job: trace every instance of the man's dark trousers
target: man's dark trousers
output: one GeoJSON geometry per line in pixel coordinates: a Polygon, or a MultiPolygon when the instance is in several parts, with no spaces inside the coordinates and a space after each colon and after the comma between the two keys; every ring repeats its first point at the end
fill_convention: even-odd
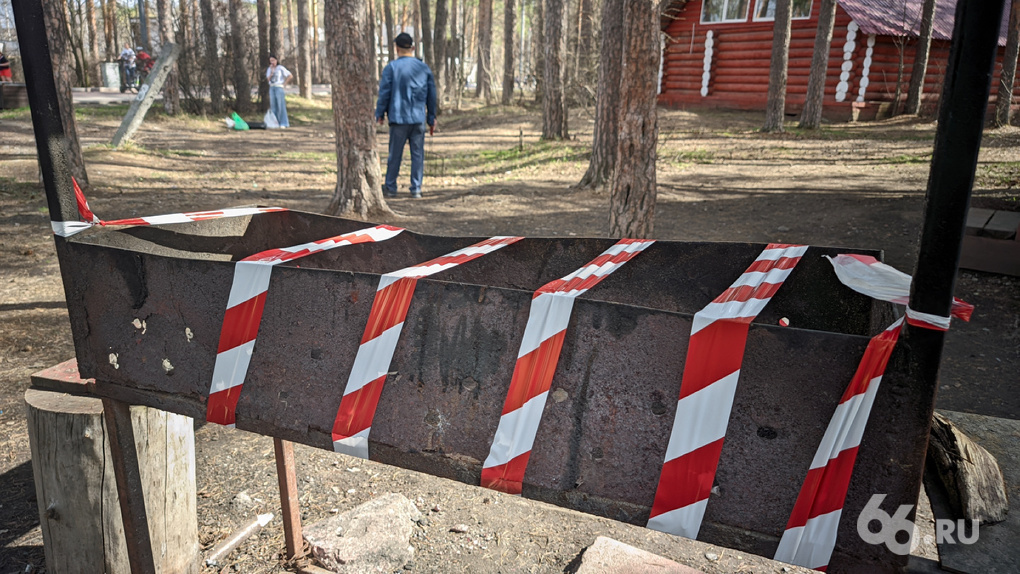
{"type": "Polygon", "coordinates": [[[410,191],[412,196],[420,195],[424,168],[424,141],[426,129],[425,124],[398,124],[390,123],[389,128],[389,148],[384,192],[389,196],[397,196],[397,180],[405,142],[409,143],[411,159],[411,182],[410,191]]]}

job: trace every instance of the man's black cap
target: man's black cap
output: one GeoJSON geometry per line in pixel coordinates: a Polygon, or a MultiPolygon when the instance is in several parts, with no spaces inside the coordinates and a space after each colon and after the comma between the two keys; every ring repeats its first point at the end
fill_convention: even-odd
{"type": "Polygon", "coordinates": [[[406,49],[412,48],[414,44],[413,39],[409,34],[405,33],[401,33],[396,36],[394,41],[395,45],[401,48],[406,49]]]}

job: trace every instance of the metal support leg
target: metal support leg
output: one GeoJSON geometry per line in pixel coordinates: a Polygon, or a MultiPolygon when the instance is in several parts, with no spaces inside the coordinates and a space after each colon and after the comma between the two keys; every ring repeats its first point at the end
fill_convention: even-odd
{"type": "Polygon", "coordinates": [[[130,566],[132,574],[155,574],[155,567],[149,530],[130,409],[128,404],[105,398],[102,400],[121,511],[130,566]]]}
{"type": "Polygon", "coordinates": [[[292,442],[274,438],[274,444],[285,538],[288,559],[292,559],[301,554],[303,546],[302,539],[302,530],[298,498],[296,475],[292,442]]]}

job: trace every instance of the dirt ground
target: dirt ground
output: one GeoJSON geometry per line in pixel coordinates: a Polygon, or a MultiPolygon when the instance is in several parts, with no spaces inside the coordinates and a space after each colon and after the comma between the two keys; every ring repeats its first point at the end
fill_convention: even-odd
{"type": "MultiPolygon", "coordinates": [[[[888,264],[912,272],[935,125],[910,118],[863,124],[831,124],[816,133],[759,134],[762,114],[661,110],[655,238],[703,241],[776,241],[885,250],[888,264]]],[[[335,144],[327,99],[291,100],[291,130],[231,132],[218,120],[167,118],[152,112],[132,144],[116,151],[108,146],[126,106],[81,106],[78,123],[92,185],[89,198],[92,209],[106,219],[255,204],[321,212],[335,185],[335,144]]],[[[598,535],[606,535],[712,573],[774,571],[765,562],[720,549],[693,551],[668,535],[298,445],[296,450],[303,520],[312,522],[386,492],[403,492],[427,517],[414,533],[415,560],[407,569],[423,572],[561,572],[598,535]],[[466,533],[449,532],[456,523],[469,525],[466,533]]],[[[429,234],[460,235],[603,236],[607,231],[608,195],[572,189],[586,168],[592,128],[590,110],[572,111],[572,140],[560,143],[539,142],[539,116],[533,109],[477,107],[441,116],[439,133],[428,141],[424,200],[409,199],[405,172],[400,197],[389,202],[396,215],[384,221],[429,234]]],[[[31,373],[74,356],[69,327],[27,111],[0,111],[0,574],[44,570],[22,397],[31,373]]],[[[947,337],[938,400],[938,408],[1020,419],[1020,278],[962,270],[957,280],[957,296],[977,305],[972,323],[955,322],[947,337]]],[[[255,514],[279,511],[271,438],[202,425],[196,432],[200,536],[203,547],[211,546],[255,514]]],[[[1020,129],[1006,128],[985,133],[973,205],[1017,210],[1020,175],[1020,129]]],[[[223,572],[284,572],[282,525],[279,517],[230,557],[223,572]]],[[[379,152],[385,160],[385,132],[380,132],[379,152]]]]}

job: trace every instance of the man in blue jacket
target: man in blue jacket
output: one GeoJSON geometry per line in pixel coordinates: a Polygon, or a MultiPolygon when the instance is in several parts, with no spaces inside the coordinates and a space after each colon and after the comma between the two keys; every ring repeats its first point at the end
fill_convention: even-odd
{"type": "Polygon", "coordinates": [[[389,198],[397,196],[397,180],[405,142],[409,142],[411,158],[411,178],[410,190],[412,198],[421,198],[421,188],[424,166],[424,142],[426,123],[431,135],[435,127],[436,115],[436,90],[433,74],[426,64],[413,56],[414,46],[412,36],[401,32],[394,40],[398,57],[386,66],[381,77],[375,117],[381,125],[384,121],[384,116],[388,116],[390,140],[384,188],[384,195],[389,198]]]}

